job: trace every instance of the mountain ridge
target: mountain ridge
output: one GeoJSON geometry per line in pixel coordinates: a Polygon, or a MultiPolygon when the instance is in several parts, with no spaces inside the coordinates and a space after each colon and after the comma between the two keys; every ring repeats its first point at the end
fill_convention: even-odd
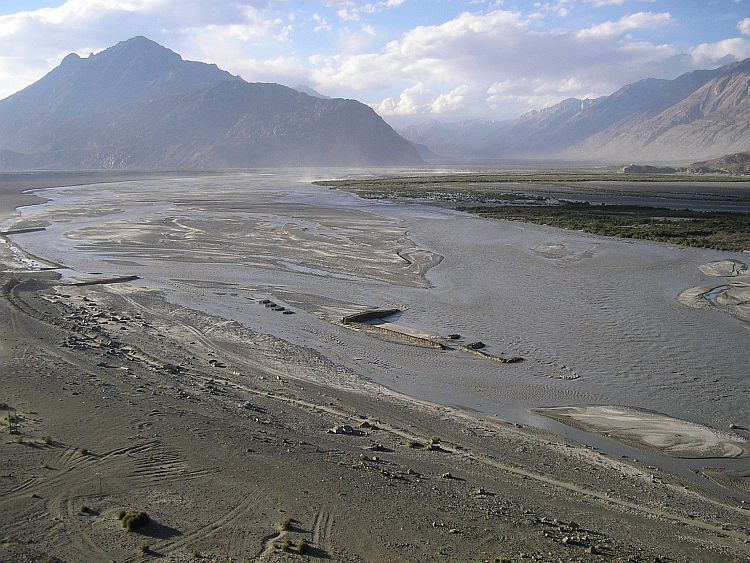
{"type": "Polygon", "coordinates": [[[214,65],[184,60],[180,55],[144,37],[135,37],[84,59],[72,53],[40,80],[0,102],[0,168],[107,168],[404,165],[423,163],[416,150],[369,107],[354,100],[316,98],[279,84],[246,82],[214,65]]]}
{"type": "Polygon", "coordinates": [[[549,107],[528,112],[516,119],[497,122],[474,120],[451,124],[423,124],[402,129],[401,133],[411,141],[423,144],[442,156],[458,158],[549,158],[614,161],[637,160],[671,161],[704,159],[750,149],[750,58],[715,69],[690,71],[672,80],[649,78],[624,86],[608,96],[585,100],[571,98],[549,107]]]}

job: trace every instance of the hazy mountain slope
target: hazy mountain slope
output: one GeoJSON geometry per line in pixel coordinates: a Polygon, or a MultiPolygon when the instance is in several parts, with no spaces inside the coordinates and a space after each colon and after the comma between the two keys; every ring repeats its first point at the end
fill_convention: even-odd
{"type": "Polygon", "coordinates": [[[422,163],[417,151],[394,131],[369,107],[352,100],[316,98],[277,84],[250,84],[212,65],[183,61],[180,56],[144,38],[134,38],[86,59],[69,54],[60,66],[36,83],[0,103],[0,168],[218,167],[320,165],[394,165],[422,163]]]}
{"type": "Polygon", "coordinates": [[[711,70],[703,70],[687,73],[673,80],[647,79],[626,86],[611,95],[591,100],[568,99],[548,108],[530,112],[515,120],[498,122],[476,120],[450,124],[431,122],[402,130],[406,137],[446,156],[490,158],[519,157],[557,157],[587,159],[622,160],[647,159],[658,160],[703,158],[729,152],[749,149],[748,118],[750,60],[711,70]]]}
{"type": "Polygon", "coordinates": [[[683,99],[667,108],[650,119],[618,124],[592,137],[579,147],[573,147],[572,153],[582,150],[598,157],[610,158],[625,154],[632,159],[648,159],[675,160],[707,158],[750,149],[750,60],[724,67],[721,72],[683,99]]]}
{"type": "Polygon", "coordinates": [[[750,152],[737,153],[726,155],[718,158],[700,162],[696,162],[687,167],[688,171],[693,172],[712,172],[717,171],[732,174],[750,174],[750,152]]]}
{"type": "Polygon", "coordinates": [[[0,147],[24,151],[33,149],[48,132],[49,128],[72,118],[89,116],[120,106],[167,95],[192,93],[228,80],[240,79],[212,65],[182,60],[179,55],[143,37],[136,37],[83,60],[75,54],[68,55],[61,64],[36,83],[0,102],[0,147]]]}

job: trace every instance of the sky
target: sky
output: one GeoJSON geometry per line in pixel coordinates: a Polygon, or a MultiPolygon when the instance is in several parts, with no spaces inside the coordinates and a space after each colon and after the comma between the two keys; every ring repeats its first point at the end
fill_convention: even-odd
{"type": "Polygon", "coordinates": [[[84,57],[137,35],[144,35],[189,59],[213,63],[252,82],[277,82],[291,86],[306,85],[328,96],[358,99],[376,109],[391,125],[400,126],[434,119],[446,122],[477,118],[504,120],[572,97],[589,98],[610,94],[627,83],[650,77],[670,79],[693,69],[709,68],[750,57],[750,0],[557,0],[543,1],[483,0],[99,0],[0,0],[0,99],[40,79],[72,51],[84,57]]]}

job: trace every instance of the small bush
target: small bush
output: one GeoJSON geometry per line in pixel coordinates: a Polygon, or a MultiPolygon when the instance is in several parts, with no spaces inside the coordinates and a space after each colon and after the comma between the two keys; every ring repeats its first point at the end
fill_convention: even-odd
{"type": "Polygon", "coordinates": [[[308,546],[306,541],[304,538],[300,538],[297,542],[296,547],[296,552],[301,555],[304,554],[307,550],[308,546]]]}
{"type": "Polygon", "coordinates": [[[126,516],[126,512],[122,510],[121,510],[116,513],[116,516],[118,520],[121,520],[126,516]]]}
{"type": "Polygon", "coordinates": [[[123,528],[129,532],[136,531],[148,525],[150,521],[149,517],[145,512],[137,511],[132,511],[125,514],[120,520],[123,528]]]}
{"type": "Polygon", "coordinates": [[[141,544],[139,547],[139,549],[140,553],[145,554],[149,554],[151,551],[150,546],[146,544],[141,544]]]}
{"type": "Polygon", "coordinates": [[[283,552],[290,552],[291,550],[291,545],[289,541],[290,540],[285,540],[279,544],[279,549],[283,552]]]}
{"type": "Polygon", "coordinates": [[[290,529],[291,525],[293,522],[293,518],[289,517],[287,517],[281,522],[280,526],[280,530],[282,531],[286,531],[290,529]]]}
{"type": "Polygon", "coordinates": [[[79,512],[81,514],[86,514],[90,512],[90,508],[88,506],[84,505],[80,507],[79,512]]]}
{"type": "Polygon", "coordinates": [[[42,439],[43,444],[46,445],[50,445],[52,441],[51,437],[49,436],[43,436],[42,439]]]}
{"type": "Polygon", "coordinates": [[[84,448],[81,448],[78,450],[81,455],[85,456],[89,454],[89,453],[88,449],[84,448]]]}

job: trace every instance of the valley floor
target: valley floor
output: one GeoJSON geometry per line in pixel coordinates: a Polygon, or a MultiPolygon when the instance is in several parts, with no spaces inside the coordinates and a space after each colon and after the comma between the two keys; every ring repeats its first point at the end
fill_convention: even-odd
{"type": "Polygon", "coordinates": [[[268,561],[325,559],[349,561],[746,561],[750,556],[750,511],[745,504],[631,459],[616,459],[546,432],[408,398],[365,380],[314,351],[250,329],[238,323],[166,302],[160,292],[123,283],[79,286],[61,283],[56,272],[25,272],[4,245],[0,247],[0,414],[6,415],[0,437],[0,561],[268,561]],[[151,523],[131,533],[122,528],[118,512],[147,512],[151,523]]]}

